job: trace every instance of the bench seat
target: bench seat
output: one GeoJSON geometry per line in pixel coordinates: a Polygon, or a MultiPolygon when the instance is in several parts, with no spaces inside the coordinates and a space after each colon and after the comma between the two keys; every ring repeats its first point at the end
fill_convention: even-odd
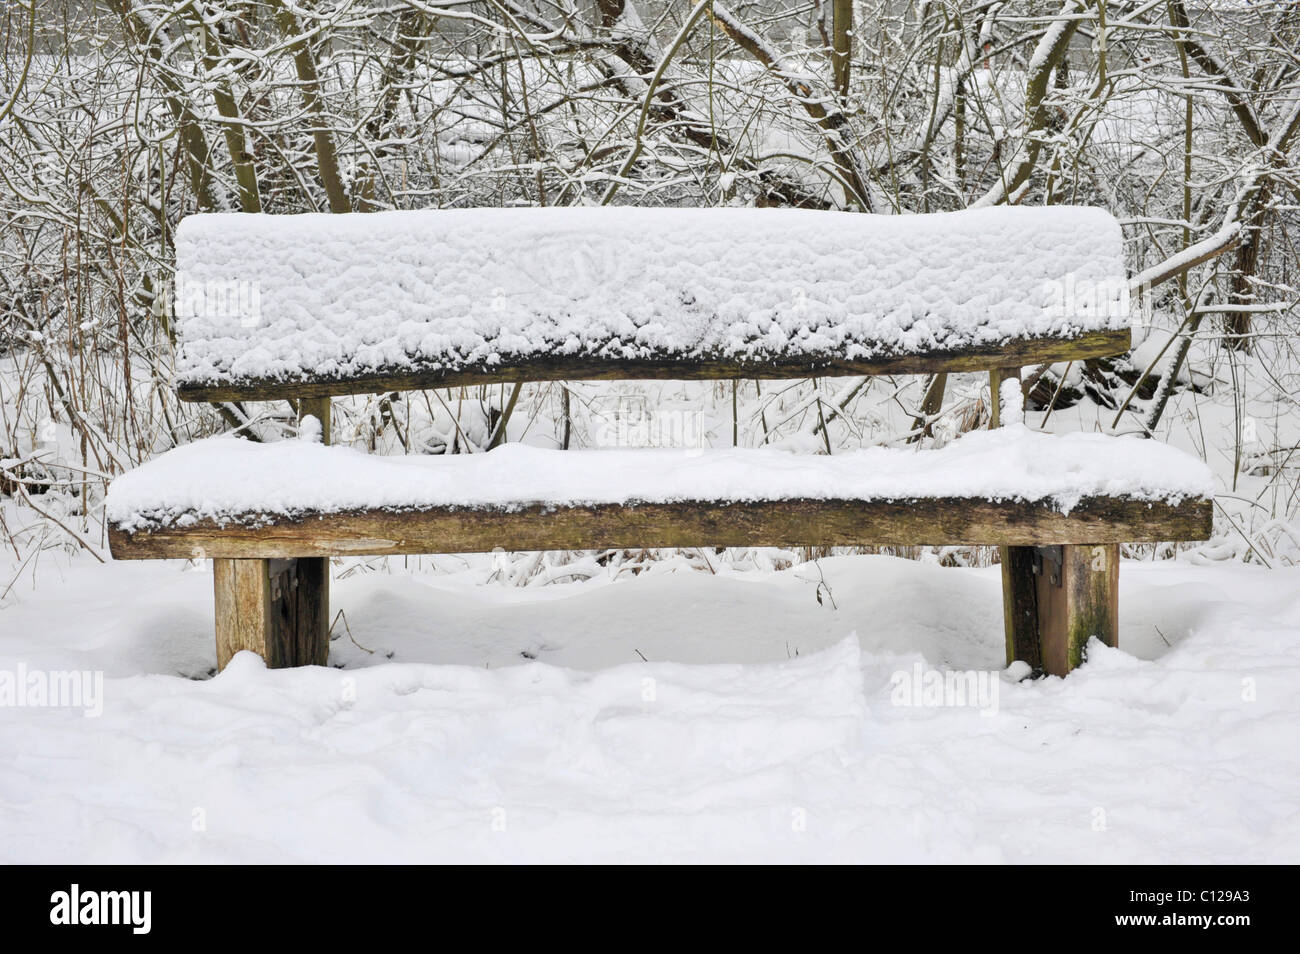
{"type": "Polygon", "coordinates": [[[173,449],[114,482],[106,502],[112,552],[116,558],[204,557],[277,558],[348,554],[394,554],[536,549],[723,545],[1050,544],[1160,541],[1209,535],[1211,480],[1203,462],[1159,442],[1092,434],[1048,435],[1016,425],[969,433],[937,450],[878,447],[825,456],[773,449],[625,449],[561,451],[508,443],[486,454],[382,457],[302,439],[264,445],[224,436],[173,449]]]}

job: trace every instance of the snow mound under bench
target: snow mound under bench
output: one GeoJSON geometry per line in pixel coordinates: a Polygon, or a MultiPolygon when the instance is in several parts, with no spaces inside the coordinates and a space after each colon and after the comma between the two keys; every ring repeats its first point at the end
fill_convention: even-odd
{"type": "Polygon", "coordinates": [[[834,355],[850,360],[997,345],[1012,339],[1068,337],[1128,327],[1128,308],[1120,226],[1103,209],[1002,207],[939,214],[888,216],[802,210],[594,208],[432,210],[353,215],[196,214],[183,220],[176,233],[179,382],[191,386],[316,378],[348,378],[380,370],[453,369],[558,354],[632,360],[659,357],[737,359],[834,355]]]}
{"type": "Polygon", "coordinates": [[[829,456],[798,454],[776,449],[625,449],[562,451],[509,443],[485,454],[437,456],[380,456],[299,440],[263,445],[229,437],[212,438],[176,448],[113,481],[105,507],[110,524],[128,532],[190,525],[201,520],[240,524],[278,517],[372,509],[412,510],[454,507],[515,509],[536,504],[564,505],[662,503],[689,501],[740,502],[793,499],[900,500],[943,497],[1000,500],[1049,501],[1065,514],[1083,497],[1098,495],[1174,503],[1211,496],[1213,477],[1203,461],[1159,442],[1094,434],[1051,435],[1017,425],[970,433],[938,450],[868,448],[829,456]]]}

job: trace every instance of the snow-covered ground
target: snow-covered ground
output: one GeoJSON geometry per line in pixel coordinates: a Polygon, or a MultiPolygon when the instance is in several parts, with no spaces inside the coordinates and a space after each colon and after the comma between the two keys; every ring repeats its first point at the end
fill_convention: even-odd
{"type": "Polygon", "coordinates": [[[436,557],[375,573],[360,565],[336,567],[332,604],[343,611],[327,668],[269,672],[247,655],[212,680],[211,573],[202,563],[95,563],[84,554],[63,565],[46,564],[39,587],[11,594],[0,614],[0,673],[102,670],[102,715],[87,717],[79,708],[0,707],[0,862],[572,861],[593,860],[1296,862],[1300,855],[1300,569],[1126,562],[1121,577],[1121,651],[1095,645],[1089,664],[1069,678],[1020,683],[994,674],[1003,664],[998,570],[951,568],[881,556],[840,556],[778,572],[742,571],[720,560],[713,574],[666,560],[638,576],[517,589],[492,581],[489,558],[436,557]],[[926,706],[930,670],[983,670],[969,705],[926,706]]]}

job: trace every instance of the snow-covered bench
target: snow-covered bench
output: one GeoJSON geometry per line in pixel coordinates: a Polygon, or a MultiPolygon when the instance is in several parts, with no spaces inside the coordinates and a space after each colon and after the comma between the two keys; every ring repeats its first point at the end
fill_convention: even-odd
{"type": "Polygon", "coordinates": [[[483,455],[377,457],[329,444],[330,396],[523,380],[757,378],[989,370],[995,381],[1018,377],[1021,366],[1120,353],[1130,345],[1121,242],[1116,221],[1098,210],[1002,208],[940,215],[891,217],[779,210],[520,209],[291,216],[204,215],[184,220],[176,235],[180,396],[193,401],[294,400],[306,425],[304,438],[262,445],[224,436],[173,449],[113,482],[106,504],[112,553],[119,559],[213,558],[218,664],[249,648],[275,666],[326,662],[329,556],[574,548],[787,545],[990,544],[1002,546],[1008,657],[1060,675],[1079,664],[1088,637],[1117,641],[1118,543],[1206,538],[1210,528],[1210,474],[1200,461],[1158,442],[1091,434],[1055,436],[1032,432],[1018,421],[1018,383],[1006,381],[1004,425],[930,450],[872,448],[819,457],[765,449],[617,449],[564,451],[509,444],[483,455]]]}

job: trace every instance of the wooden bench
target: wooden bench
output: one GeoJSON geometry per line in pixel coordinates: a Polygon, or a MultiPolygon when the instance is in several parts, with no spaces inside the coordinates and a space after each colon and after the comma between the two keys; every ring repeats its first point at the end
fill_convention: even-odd
{"type": "Polygon", "coordinates": [[[320,438],[264,444],[219,437],[175,449],[114,481],[107,503],[111,552],[118,559],[211,558],[214,566],[218,666],[246,648],[276,667],[327,663],[329,558],[333,556],[623,547],[988,544],[1001,547],[1007,658],[1059,676],[1080,665],[1089,637],[1117,644],[1119,543],[1205,539],[1211,527],[1208,472],[1200,461],[1156,442],[1096,435],[1045,436],[1009,420],[999,431],[972,432],[937,450],[873,449],[823,456],[763,450],[547,450],[507,444],[487,454],[385,459],[329,444],[332,396],[522,381],[781,378],[988,371],[1010,417],[1018,417],[1021,367],[1122,353],[1130,346],[1126,317],[1093,304],[1056,310],[1051,297],[1071,282],[1123,282],[1118,225],[1096,210],[1020,210],[900,217],[761,210],[563,210],[380,213],[366,216],[195,216],[177,234],[181,398],[194,402],[289,400],[320,438]]]}

